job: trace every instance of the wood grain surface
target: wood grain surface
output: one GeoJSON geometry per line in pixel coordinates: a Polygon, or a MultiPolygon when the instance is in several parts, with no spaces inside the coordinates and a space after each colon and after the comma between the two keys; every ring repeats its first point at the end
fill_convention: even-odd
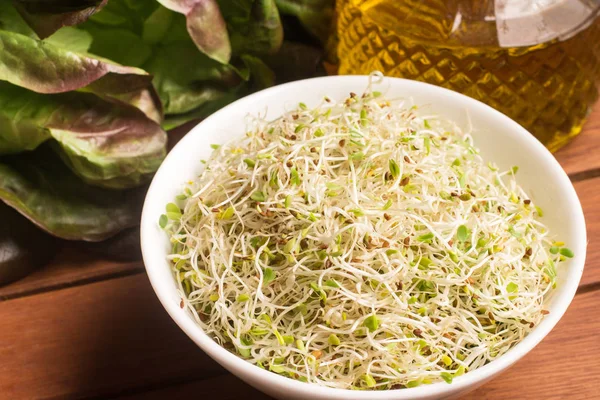
{"type": "Polygon", "coordinates": [[[153,292],[144,274],[114,279],[0,302],[0,313],[3,327],[0,331],[0,399],[53,398],[68,398],[94,396],[105,397],[133,389],[148,388],[223,374],[223,370],[182,333],[162,308],[153,292]]]}
{"type": "MultiPolygon", "coordinates": [[[[51,264],[20,281],[0,289],[0,399],[74,398],[177,399],[269,399],[265,395],[249,387],[225,371],[201,351],[179,330],[159,304],[145,276],[141,262],[121,263],[102,260],[66,245],[51,264]]],[[[548,337],[527,356],[503,375],[463,398],[467,400],[542,399],[593,399],[600,398],[600,353],[600,274],[600,162],[600,104],[597,104],[582,134],[555,155],[575,183],[586,217],[589,243],[587,261],[579,291],[567,313],[548,337]]],[[[175,141],[193,122],[172,137],[175,141]]]]}
{"type": "Polygon", "coordinates": [[[143,272],[144,268],[142,261],[128,262],[120,262],[101,259],[94,255],[86,253],[68,244],[64,244],[53,261],[48,265],[35,271],[25,278],[12,284],[0,288],[0,301],[66,287],[143,272]]]}
{"type": "Polygon", "coordinates": [[[579,180],[590,176],[598,176],[600,169],[600,101],[594,105],[593,111],[585,125],[582,133],[566,146],[558,151],[555,155],[557,159],[569,175],[579,180]]]}
{"type": "Polygon", "coordinates": [[[159,389],[142,392],[130,395],[124,395],[116,398],[120,400],[161,400],[165,399],[174,400],[188,400],[195,394],[203,399],[218,400],[272,400],[274,399],[244,383],[230,373],[205,380],[199,380],[159,389]]]}
{"type": "Polygon", "coordinates": [[[580,285],[595,285],[600,284],[600,246],[597,244],[600,243],[600,178],[596,178],[577,182],[574,185],[581,202],[586,222],[588,241],[588,246],[584,271],[580,285]]]}

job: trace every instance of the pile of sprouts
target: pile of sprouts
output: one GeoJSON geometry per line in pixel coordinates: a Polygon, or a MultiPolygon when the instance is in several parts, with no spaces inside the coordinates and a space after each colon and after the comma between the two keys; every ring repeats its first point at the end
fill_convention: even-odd
{"type": "Polygon", "coordinates": [[[544,298],[555,285],[556,263],[574,255],[563,243],[552,242],[541,220],[542,212],[515,181],[516,166],[505,172],[482,160],[470,136],[450,121],[424,114],[404,99],[386,99],[369,86],[363,95],[352,94],[338,102],[327,97],[313,109],[302,103],[273,122],[251,117],[245,139],[217,146],[199,178],[185,189],[158,222],[170,235],[173,248],[169,257],[182,297],[181,307],[187,307],[207,334],[224,347],[257,366],[294,379],[330,387],[352,389],[390,389],[411,387],[442,380],[450,383],[455,377],[495,360],[524,338],[544,317],[544,298]]]}

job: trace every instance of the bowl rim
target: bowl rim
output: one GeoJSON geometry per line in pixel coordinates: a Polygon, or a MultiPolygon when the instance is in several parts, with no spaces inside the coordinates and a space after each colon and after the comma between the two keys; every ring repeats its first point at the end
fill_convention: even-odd
{"type": "Polygon", "coordinates": [[[166,260],[156,260],[151,257],[151,248],[154,244],[151,231],[156,223],[156,215],[149,215],[154,192],[160,191],[160,183],[168,178],[166,171],[169,165],[173,164],[178,153],[192,151],[188,145],[192,137],[201,134],[204,127],[212,120],[228,114],[237,108],[284,90],[293,90],[300,87],[315,86],[326,80],[338,80],[347,81],[349,86],[368,83],[369,75],[339,75],[313,78],[290,82],[262,90],[239,99],[217,111],[196,125],[171,150],[152,180],[145,199],[142,213],[140,231],[144,266],[154,291],[162,305],[173,320],[204,352],[239,378],[245,381],[269,383],[279,389],[298,395],[364,400],[390,399],[403,400],[449,395],[475,387],[507,368],[531,351],[555,326],[566,311],[575,296],[582,275],[586,257],[587,237],[585,221],[581,204],[570,179],[552,154],[523,127],[502,113],[479,101],[454,91],[422,82],[384,76],[384,82],[394,82],[418,90],[420,86],[453,97],[464,104],[464,108],[475,109],[479,112],[492,114],[504,121],[508,128],[516,130],[530,146],[537,151],[556,178],[555,185],[564,191],[574,208],[570,214],[574,221],[576,245],[575,250],[576,257],[570,266],[573,270],[563,284],[562,296],[554,299],[553,311],[520,342],[496,360],[456,378],[451,385],[441,382],[411,388],[376,391],[358,391],[325,387],[288,378],[260,368],[230,352],[213,341],[187,313],[183,314],[177,303],[173,302],[160,278],[159,269],[167,267],[166,260]],[[230,371],[234,367],[241,371],[236,372],[230,371]]]}

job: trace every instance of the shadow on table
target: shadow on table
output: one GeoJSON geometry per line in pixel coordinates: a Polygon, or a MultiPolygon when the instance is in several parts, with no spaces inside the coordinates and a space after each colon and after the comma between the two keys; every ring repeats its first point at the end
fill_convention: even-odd
{"type": "MultiPolygon", "coordinates": [[[[166,396],[165,391],[172,391],[175,398],[186,393],[186,398],[200,393],[213,392],[212,396],[202,398],[219,399],[235,399],[244,393],[244,398],[254,390],[233,377],[197,347],[173,322],[157,300],[145,275],[139,275],[107,281],[95,285],[102,285],[101,296],[96,296],[86,316],[80,320],[82,324],[72,329],[80,329],[79,334],[86,337],[86,350],[78,362],[79,366],[77,387],[72,391],[83,397],[131,397],[149,398],[153,393],[160,398],[166,396]],[[218,384],[224,379],[229,379],[226,386],[218,384]]],[[[256,391],[257,398],[268,399],[256,391]]]]}

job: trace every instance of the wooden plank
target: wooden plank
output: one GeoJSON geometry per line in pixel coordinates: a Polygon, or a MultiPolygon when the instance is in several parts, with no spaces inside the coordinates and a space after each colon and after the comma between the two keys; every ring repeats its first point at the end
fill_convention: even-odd
{"type": "MultiPolygon", "coordinates": [[[[0,391],[5,398],[76,397],[111,397],[121,393],[138,393],[144,390],[185,391],[189,396],[221,388],[220,381],[209,379],[226,372],[193,344],[173,323],[157,301],[145,276],[140,274],[1,302],[2,328],[0,332],[0,391]],[[185,389],[176,386],[189,382],[185,389]]],[[[590,381],[588,377],[600,374],[599,351],[596,338],[600,335],[600,319],[594,317],[600,294],[597,290],[578,295],[562,321],[547,340],[512,371],[486,387],[482,395],[489,396],[502,393],[504,398],[547,398],[553,393],[563,394],[570,393],[590,394],[600,392],[600,381],[590,381]],[[540,381],[552,389],[545,392],[539,392],[540,388],[532,384],[540,381]]],[[[243,384],[233,380],[227,389],[233,398],[241,392],[255,393],[255,399],[265,398],[246,388],[242,389],[233,386],[243,384]]]]}
{"type": "Polygon", "coordinates": [[[600,282],[600,246],[596,245],[600,242],[600,178],[596,178],[575,183],[575,188],[581,201],[586,221],[588,237],[588,244],[586,262],[583,275],[580,286],[585,285],[595,284],[600,282]]]}
{"type": "Polygon", "coordinates": [[[130,262],[116,262],[102,259],[95,255],[84,252],[68,244],[64,244],[53,261],[48,265],[35,271],[26,277],[18,281],[0,288],[0,301],[11,298],[37,293],[54,289],[77,285],[99,280],[109,279],[112,277],[144,272],[142,261],[130,262]]]}
{"type": "Polygon", "coordinates": [[[68,398],[94,396],[105,398],[127,389],[177,383],[222,374],[224,370],[214,362],[187,338],[171,320],[156,298],[145,275],[131,276],[0,302],[1,327],[0,332],[0,398],[12,399],[45,398],[68,398]]]}
{"type": "Polygon", "coordinates": [[[593,108],[593,110],[588,120],[585,124],[582,133],[566,146],[558,151],[555,155],[558,160],[568,174],[572,176],[581,174],[585,171],[600,169],[600,157],[597,156],[600,154],[600,102],[597,102],[593,108]]]}
{"type": "Polygon", "coordinates": [[[174,400],[187,400],[197,398],[215,400],[272,400],[274,399],[248,385],[243,382],[233,375],[227,373],[223,375],[199,381],[195,381],[187,383],[149,391],[144,391],[131,395],[127,395],[116,397],[120,400],[161,400],[165,399],[174,400]]]}
{"type": "MultiPolygon", "coordinates": [[[[550,399],[569,399],[573,400],[597,398],[600,387],[600,381],[590,378],[600,375],[600,364],[597,360],[600,355],[600,349],[597,345],[597,338],[600,333],[600,319],[589,317],[596,314],[596,304],[600,297],[600,292],[596,291],[577,296],[566,314],[549,336],[528,355],[505,373],[474,392],[465,396],[461,400],[492,400],[515,399],[525,400],[550,399]]],[[[207,379],[123,397],[128,400],[157,399],[189,399],[201,393],[219,393],[219,397],[208,396],[204,398],[266,400],[271,398],[256,391],[232,375],[228,375],[217,379],[207,379]]]]}

